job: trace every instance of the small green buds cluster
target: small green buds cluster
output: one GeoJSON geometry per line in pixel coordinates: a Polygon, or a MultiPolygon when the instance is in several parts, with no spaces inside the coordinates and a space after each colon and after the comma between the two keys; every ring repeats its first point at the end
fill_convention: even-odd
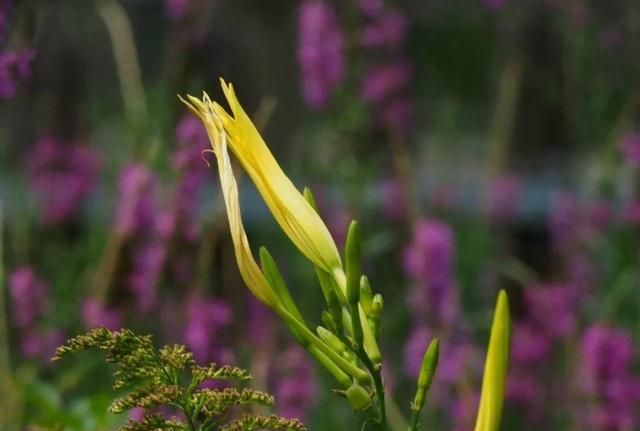
{"type": "MultiPolygon", "coordinates": [[[[344,395],[356,411],[367,411],[376,400],[378,408],[377,416],[384,416],[383,407],[382,381],[380,374],[382,358],[378,345],[378,341],[383,304],[382,295],[373,293],[368,279],[362,272],[362,241],[359,224],[353,220],[349,227],[344,249],[344,266],[335,268],[331,274],[316,265],[315,270],[326,304],[326,309],[321,315],[323,325],[316,330],[319,339],[341,358],[335,362],[331,355],[317,356],[313,351],[313,347],[309,350],[336,378],[340,387],[336,392],[344,395]],[[345,361],[356,369],[348,370],[341,366],[341,361],[345,361]]],[[[308,203],[317,211],[315,199],[309,189],[305,189],[303,194],[308,203]]]]}
{"type": "Polygon", "coordinates": [[[106,361],[116,366],[114,389],[127,388],[130,392],[114,401],[108,409],[113,413],[121,413],[134,408],[154,409],[163,406],[170,406],[182,413],[185,419],[168,418],[148,412],[141,421],[130,420],[127,424],[120,427],[120,431],[154,431],[158,430],[205,431],[224,430],[235,431],[264,430],[303,431],[307,429],[296,419],[287,419],[274,416],[264,416],[249,414],[233,419],[233,413],[243,406],[256,405],[272,406],[274,398],[266,393],[246,388],[237,389],[232,387],[221,389],[210,389],[200,387],[207,380],[234,380],[238,382],[248,381],[252,377],[244,370],[238,367],[214,365],[200,366],[196,364],[191,353],[182,345],[166,346],[158,350],[153,345],[151,336],[140,336],[129,330],[111,331],[105,328],[100,328],[67,340],[66,344],[58,348],[53,360],[58,360],[69,354],[91,349],[97,349],[106,352],[106,361]]]}

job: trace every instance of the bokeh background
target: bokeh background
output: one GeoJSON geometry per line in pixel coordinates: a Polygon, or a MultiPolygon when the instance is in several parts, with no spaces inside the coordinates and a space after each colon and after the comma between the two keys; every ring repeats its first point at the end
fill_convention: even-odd
{"type": "MultiPolygon", "coordinates": [[[[113,397],[108,370],[99,355],[86,355],[53,364],[48,359],[64,338],[101,325],[115,329],[123,326],[154,335],[158,343],[182,342],[195,352],[197,360],[242,365],[254,373],[254,386],[274,392],[279,414],[302,418],[311,430],[353,429],[358,424],[346,402],[331,393],[332,379],[313,363],[271,313],[249,297],[237,270],[218,186],[204,131],[175,96],[206,91],[220,101],[219,76],[231,81],[280,163],[297,186],[313,189],[323,217],[340,247],[350,219],[359,219],[364,232],[365,271],[385,302],[382,331],[386,385],[393,391],[392,420],[401,424],[408,407],[422,353],[432,336],[442,339],[442,358],[425,413],[424,430],[470,430],[474,423],[489,322],[496,293],[502,288],[509,292],[514,325],[504,430],[632,430],[640,428],[640,378],[637,341],[640,337],[639,229],[640,109],[640,5],[634,0],[266,0],[0,0],[0,192],[2,227],[0,285],[0,429],[37,429],[63,424],[67,430],[110,430],[127,419],[105,412],[113,397]]],[[[310,323],[318,324],[322,298],[311,268],[279,230],[250,182],[243,178],[240,193],[251,244],[269,246],[310,323]]]]}

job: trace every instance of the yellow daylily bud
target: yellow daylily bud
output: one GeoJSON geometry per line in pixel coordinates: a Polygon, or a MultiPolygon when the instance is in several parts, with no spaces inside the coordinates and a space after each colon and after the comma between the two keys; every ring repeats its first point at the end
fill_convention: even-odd
{"type": "Polygon", "coordinates": [[[485,364],[479,409],[475,427],[475,431],[497,431],[500,426],[508,364],[509,354],[510,322],[508,298],[504,291],[500,291],[495,310],[485,364]]]}
{"type": "Polygon", "coordinates": [[[216,157],[220,181],[236,258],[240,273],[245,283],[255,297],[271,308],[277,308],[279,302],[255,260],[252,253],[244,228],[241,216],[237,183],[232,170],[231,163],[227,149],[227,139],[220,121],[215,117],[207,114],[210,101],[206,95],[202,102],[197,99],[189,97],[190,102],[183,101],[195,112],[204,123],[216,157]]]}
{"type": "Polygon", "coordinates": [[[252,180],[277,222],[298,249],[315,265],[330,273],[341,266],[340,255],[328,229],[314,209],[284,173],[275,159],[256,128],[238,101],[232,85],[221,80],[222,88],[231,110],[231,115],[217,103],[211,103],[206,95],[201,102],[195,102],[190,98],[191,104],[207,128],[218,121],[209,119],[213,117],[221,122],[229,139],[228,143],[230,148],[252,180]]]}

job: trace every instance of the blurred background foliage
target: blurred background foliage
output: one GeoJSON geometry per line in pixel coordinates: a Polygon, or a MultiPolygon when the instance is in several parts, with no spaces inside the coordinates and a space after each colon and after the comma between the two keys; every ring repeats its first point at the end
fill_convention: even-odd
{"type": "MultiPolygon", "coordinates": [[[[343,0],[90,0],[0,0],[0,197],[3,226],[0,313],[0,429],[17,430],[60,426],[69,430],[111,430],[126,419],[105,412],[112,398],[108,371],[90,354],[53,365],[47,360],[63,339],[95,326],[126,327],[154,334],[159,342],[183,342],[196,353],[196,360],[238,364],[252,370],[256,388],[273,391],[280,414],[302,418],[310,429],[344,429],[356,426],[348,407],[331,393],[331,379],[310,362],[270,313],[248,297],[237,271],[215,174],[206,164],[208,143],[203,131],[175,96],[207,92],[220,101],[218,77],[231,81],[279,162],[298,187],[312,187],[324,219],[341,247],[349,221],[358,218],[363,229],[366,272],[386,301],[382,332],[387,385],[393,389],[392,420],[401,429],[413,387],[418,363],[431,336],[442,339],[442,362],[427,405],[424,429],[470,429],[474,420],[491,307],[497,290],[506,287],[511,297],[514,327],[504,429],[634,430],[640,426],[640,378],[636,343],[640,335],[640,286],[638,281],[640,130],[640,6],[635,0],[343,0]]],[[[310,267],[294,252],[248,180],[240,183],[244,215],[252,244],[269,246],[306,315],[319,317],[321,295],[310,267]]]]}

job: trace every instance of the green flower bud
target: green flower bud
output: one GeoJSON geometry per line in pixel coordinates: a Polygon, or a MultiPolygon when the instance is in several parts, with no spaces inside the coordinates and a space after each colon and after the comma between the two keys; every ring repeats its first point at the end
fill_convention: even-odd
{"type": "Polygon", "coordinates": [[[377,320],[379,320],[382,314],[384,306],[384,301],[382,295],[378,293],[378,294],[374,295],[372,302],[372,310],[371,317],[377,320]]]}
{"type": "Polygon", "coordinates": [[[363,387],[359,385],[354,383],[346,391],[346,395],[352,406],[356,411],[364,411],[368,409],[371,405],[371,397],[369,393],[363,387]]]}
{"type": "Polygon", "coordinates": [[[358,222],[354,220],[351,223],[349,227],[346,242],[345,253],[346,275],[347,279],[346,290],[346,299],[350,306],[359,301],[360,293],[361,261],[361,245],[360,232],[358,222]]]}
{"type": "Polygon", "coordinates": [[[485,363],[480,400],[476,422],[475,431],[497,431],[500,427],[509,357],[510,341],[510,315],[507,295],[505,291],[500,291],[494,313],[489,342],[485,363]]]}
{"type": "Polygon", "coordinates": [[[333,333],[322,326],[318,326],[316,329],[318,336],[323,340],[337,352],[344,356],[348,349],[346,345],[333,333]]]}
{"type": "Polygon", "coordinates": [[[338,335],[343,333],[343,314],[342,307],[334,289],[328,292],[328,301],[329,312],[334,323],[335,327],[335,331],[338,335]]]}
{"type": "Polygon", "coordinates": [[[431,385],[437,367],[439,354],[439,340],[437,339],[432,340],[424,354],[423,359],[418,378],[416,395],[411,409],[419,412],[423,407],[427,393],[431,385]]]}
{"type": "Polygon", "coordinates": [[[360,280],[360,303],[364,310],[367,316],[369,317],[371,316],[373,295],[371,287],[367,277],[363,274],[360,280]]]}
{"type": "Polygon", "coordinates": [[[321,317],[322,322],[324,326],[334,331],[336,331],[336,326],[333,319],[331,315],[328,311],[327,312],[326,310],[322,312],[321,317]]]}
{"type": "Polygon", "coordinates": [[[317,204],[312,192],[308,187],[305,187],[303,191],[303,195],[305,199],[317,213],[319,213],[317,204]]]}

